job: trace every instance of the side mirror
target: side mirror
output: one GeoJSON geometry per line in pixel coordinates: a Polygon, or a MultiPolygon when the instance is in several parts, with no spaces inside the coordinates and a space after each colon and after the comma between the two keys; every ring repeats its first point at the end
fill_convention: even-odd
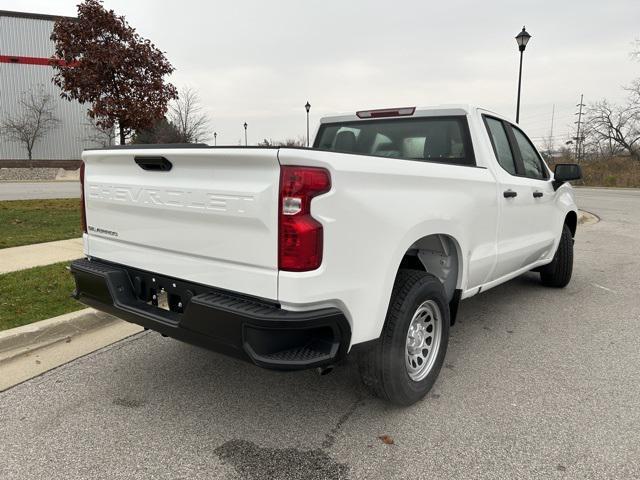
{"type": "Polygon", "coordinates": [[[581,167],[576,164],[557,164],[554,169],[554,179],[553,184],[554,190],[557,190],[563,183],[574,180],[578,180],[582,178],[582,174],[581,167]]]}

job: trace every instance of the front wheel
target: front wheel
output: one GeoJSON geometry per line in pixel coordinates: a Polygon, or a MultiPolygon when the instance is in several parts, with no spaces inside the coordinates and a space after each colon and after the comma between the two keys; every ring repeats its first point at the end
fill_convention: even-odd
{"type": "Polygon", "coordinates": [[[540,271],[540,275],[543,285],[558,288],[563,288],[568,284],[572,276],[573,258],[573,239],[570,228],[564,223],[559,245],[551,263],[543,267],[540,271]]]}
{"type": "Polygon", "coordinates": [[[381,336],[375,347],[362,356],[359,363],[362,380],[377,396],[399,405],[410,405],[423,398],[432,387],[439,373],[445,357],[449,335],[450,318],[449,307],[442,283],[434,276],[422,271],[404,269],[399,271],[394,286],[389,308],[381,336]]]}

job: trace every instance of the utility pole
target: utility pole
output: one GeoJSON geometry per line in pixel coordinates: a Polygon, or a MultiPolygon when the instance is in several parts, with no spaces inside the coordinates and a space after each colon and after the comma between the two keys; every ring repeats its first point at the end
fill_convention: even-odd
{"type": "Polygon", "coordinates": [[[308,148],[310,144],[309,133],[309,114],[311,106],[309,102],[307,101],[305,105],[306,115],[306,138],[307,148],[308,148]]]}
{"type": "Polygon", "coordinates": [[[581,123],[583,108],[585,106],[583,103],[583,94],[581,94],[580,103],[576,105],[580,110],[575,114],[578,115],[578,121],[576,122],[577,126],[577,130],[575,139],[576,143],[575,154],[576,162],[579,163],[581,151],[581,143],[582,141],[580,129],[581,129],[581,123]]]}
{"type": "Polygon", "coordinates": [[[554,122],[555,110],[555,104],[553,104],[552,107],[552,113],[550,130],[550,134],[549,138],[550,140],[548,148],[549,148],[549,153],[548,151],[549,156],[551,156],[553,149],[554,144],[553,133],[554,122]]]}

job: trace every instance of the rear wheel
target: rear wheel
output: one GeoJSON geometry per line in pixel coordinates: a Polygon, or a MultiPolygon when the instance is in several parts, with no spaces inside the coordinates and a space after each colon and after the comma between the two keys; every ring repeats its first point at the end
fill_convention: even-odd
{"type": "Polygon", "coordinates": [[[573,258],[573,238],[570,230],[567,224],[564,224],[562,233],[557,250],[551,263],[543,267],[540,271],[541,282],[546,286],[558,288],[563,288],[568,284],[572,276],[573,258]]]}
{"type": "Polygon", "coordinates": [[[438,375],[444,360],[448,342],[450,319],[449,307],[442,284],[437,278],[423,271],[402,269],[398,272],[389,308],[381,336],[375,347],[360,358],[360,371],[363,382],[378,396],[399,405],[410,405],[421,399],[432,387],[438,375]]]}

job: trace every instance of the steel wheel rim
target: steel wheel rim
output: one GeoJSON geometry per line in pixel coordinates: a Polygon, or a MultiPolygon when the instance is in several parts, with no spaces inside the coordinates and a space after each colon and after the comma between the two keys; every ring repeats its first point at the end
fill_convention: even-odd
{"type": "Polygon", "coordinates": [[[407,372],[411,380],[418,382],[424,379],[430,372],[435,362],[439,351],[442,326],[441,314],[440,309],[435,301],[431,300],[427,300],[420,305],[416,310],[410,323],[406,338],[405,361],[407,372]]]}

